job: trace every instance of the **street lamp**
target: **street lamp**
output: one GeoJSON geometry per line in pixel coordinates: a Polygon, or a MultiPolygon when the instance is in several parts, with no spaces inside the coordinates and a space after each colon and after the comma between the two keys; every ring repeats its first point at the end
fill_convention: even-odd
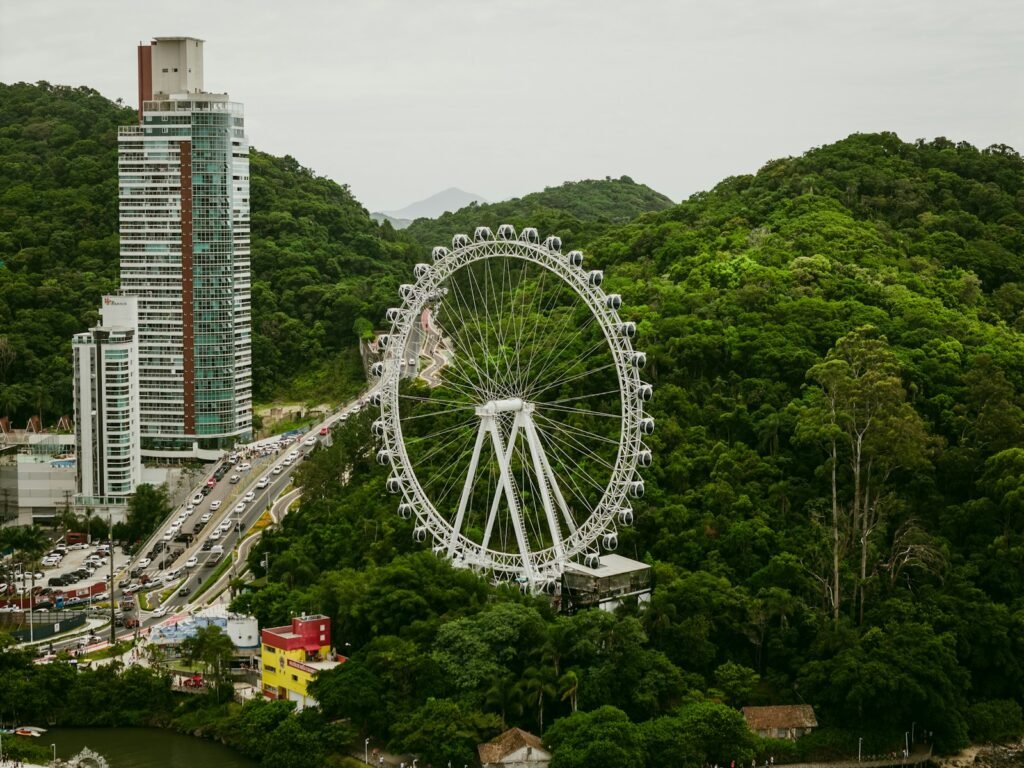
{"type": "Polygon", "coordinates": [[[858,762],[860,762],[862,757],[862,745],[863,737],[859,737],[858,742],[858,762]]]}
{"type": "Polygon", "coordinates": [[[56,745],[52,743],[51,743],[50,747],[51,746],[53,758],[53,762],[56,763],[56,745]]]}
{"type": "Polygon", "coordinates": [[[905,750],[904,755],[909,757],[909,744],[910,732],[905,732],[905,750]]]}
{"type": "Polygon", "coordinates": [[[364,742],[364,763],[368,765],[368,746],[371,738],[367,737],[364,742]]]}

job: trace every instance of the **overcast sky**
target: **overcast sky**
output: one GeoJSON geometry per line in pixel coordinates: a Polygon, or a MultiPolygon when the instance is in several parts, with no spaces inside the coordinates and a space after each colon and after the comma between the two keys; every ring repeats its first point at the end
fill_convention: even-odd
{"type": "Polygon", "coordinates": [[[205,86],[244,103],[250,144],[276,154],[291,154],[316,172],[346,184],[370,210],[396,209],[453,185],[497,201],[570,180],[628,174],[679,201],[729,175],[754,172],[769,159],[796,154],[855,132],[893,130],[906,140],[943,135],[982,147],[1003,142],[1024,152],[1024,4],[1017,0],[371,0],[170,0],[0,0],[0,80],[86,85],[135,106],[136,45],[158,36],[188,35],[205,39],[205,86]]]}

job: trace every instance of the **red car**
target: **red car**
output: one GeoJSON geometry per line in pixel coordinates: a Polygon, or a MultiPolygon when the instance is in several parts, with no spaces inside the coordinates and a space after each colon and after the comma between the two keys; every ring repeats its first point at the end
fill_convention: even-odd
{"type": "Polygon", "coordinates": [[[204,685],[204,681],[200,675],[195,675],[184,679],[183,684],[185,687],[196,688],[202,687],[204,685]]]}

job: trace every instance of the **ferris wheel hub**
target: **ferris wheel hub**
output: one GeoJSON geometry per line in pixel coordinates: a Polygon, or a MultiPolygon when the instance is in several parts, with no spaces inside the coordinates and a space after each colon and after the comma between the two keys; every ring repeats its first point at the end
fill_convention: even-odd
{"type": "Polygon", "coordinates": [[[479,416],[493,416],[499,413],[512,412],[517,412],[525,410],[532,410],[529,404],[519,398],[508,398],[499,400],[491,400],[477,407],[475,413],[479,416]]]}

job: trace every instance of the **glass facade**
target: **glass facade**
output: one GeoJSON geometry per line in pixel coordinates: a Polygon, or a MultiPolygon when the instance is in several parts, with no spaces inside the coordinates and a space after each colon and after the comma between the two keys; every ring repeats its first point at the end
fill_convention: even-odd
{"type": "Polygon", "coordinates": [[[141,125],[121,128],[119,143],[121,262],[121,293],[138,297],[140,402],[142,446],[144,450],[190,450],[195,442],[202,448],[222,448],[251,437],[251,367],[249,167],[242,106],[215,94],[192,94],[186,97],[144,102],[141,125]]]}

